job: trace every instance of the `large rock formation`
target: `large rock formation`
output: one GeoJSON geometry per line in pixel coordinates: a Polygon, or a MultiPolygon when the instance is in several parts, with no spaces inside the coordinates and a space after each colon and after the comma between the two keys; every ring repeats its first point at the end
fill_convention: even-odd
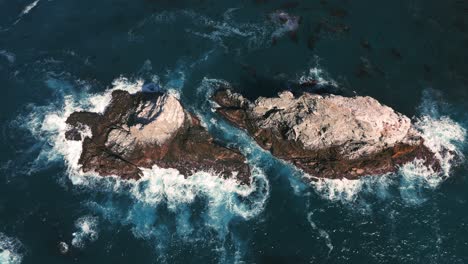
{"type": "Polygon", "coordinates": [[[214,171],[226,178],[235,177],[242,183],[247,185],[250,181],[250,171],[245,159],[239,152],[222,146],[215,142],[200,122],[198,118],[184,109],[177,98],[167,93],[142,93],[130,94],[124,91],[117,90],[112,93],[112,99],[103,114],[88,112],[74,112],[66,121],[70,128],[65,135],[68,140],[83,140],[83,149],[79,162],[84,172],[93,171],[102,176],[116,175],[126,179],[138,179],[141,175],[141,167],[150,168],[154,165],[164,168],[176,168],[185,176],[189,176],[195,171],[214,171]]]}
{"type": "Polygon", "coordinates": [[[423,140],[412,124],[409,118],[380,103],[371,97],[347,97],[332,95],[323,95],[304,93],[296,97],[290,91],[283,92],[276,98],[259,98],[253,103],[239,94],[233,93],[229,90],[218,90],[213,97],[214,101],[218,104],[217,112],[236,125],[248,131],[262,148],[270,151],[274,156],[292,163],[310,175],[315,177],[355,179],[364,175],[381,175],[389,172],[393,172],[401,165],[417,158],[425,160],[427,165],[439,170],[440,166],[433,153],[423,144],[423,140]]]}

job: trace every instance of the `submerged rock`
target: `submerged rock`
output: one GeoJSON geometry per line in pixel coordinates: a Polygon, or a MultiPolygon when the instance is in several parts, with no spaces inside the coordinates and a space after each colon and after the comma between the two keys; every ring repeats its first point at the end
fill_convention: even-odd
{"type": "Polygon", "coordinates": [[[163,168],[174,168],[187,177],[196,171],[209,171],[216,172],[225,178],[234,177],[242,183],[247,185],[250,181],[250,170],[245,158],[238,151],[224,147],[215,142],[203,126],[197,117],[185,110],[177,98],[173,95],[159,92],[130,94],[125,91],[117,90],[112,93],[112,100],[103,113],[81,112],[72,113],[66,121],[69,126],[65,136],[69,140],[83,140],[83,148],[79,161],[84,172],[94,171],[102,176],[116,175],[126,179],[138,179],[142,173],[140,168],[150,168],[154,165],[163,168]]]}
{"type": "Polygon", "coordinates": [[[300,21],[300,17],[291,15],[283,11],[276,11],[269,15],[270,20],[277,26],[277,29],[273,32],[272,37],[272,41],[274,45],[278,38],[282,37],[283,35],[288,34],[292,40],[297,41],[297,33],[300,21]]]}
{"type": "Polygon", "coordinates": [[[425,160],[426,166],[431,166],[436,170],[440,170],[440,164],[435,158],[433,153],[423,144],[424,140],[413,126],[409,118],[380,103],[371,97],[346,97],[334,95],[323,95],[304,93],[296,97],[290,92],[283,92],[274,98],[259,98],[253,103],[239,94],[233,93],[229,90],[218,90],[213,97],[214,101],[218,104],[217,112],[236,125],[248,131],[262,148],[268,150],[275,156],[286,161],[290,162],[310,175],[315,177],[332,178],[345,178],[354,179],[366,175],[379,175],[396,171],[399,166],[417,158],[425,160]]]}
{"type": "Polygon", "coordinates": [[[67,254],[69,252],[69,248],[68,244],[64,242],[60,242],[58,245],[58,249],[61,254],[67,254]]]}

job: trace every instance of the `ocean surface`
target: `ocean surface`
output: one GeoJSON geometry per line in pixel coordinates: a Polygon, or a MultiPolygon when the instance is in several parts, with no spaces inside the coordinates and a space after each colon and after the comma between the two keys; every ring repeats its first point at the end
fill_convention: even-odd
{"type": "Polygon", "coordinates": [[[457,0],[400,0],[388,1],[310,0],[306,1],[252,0],[223,1],[207,0],[97,0],[0,0],[0,263],[385,263],[468,263],[468,164],[465,160],[468,122],[468,2],[457,0]],[[296,89],[294,82],[307,79],[318,80],[320,90],[348,95],[368,95],[412,118],[443,165],[443,173],[436,174],[417,161],[402,166],[397,174],[366,177],[358,181],[322,180],[310,185],[302,183],[302,172],[266,153],[244,132],[230,125],[214,112],[208,98],[217,86],[227,84],[251,98],[273,95],[284,89],[296,89]],[[146,169],[140,181],[127,181],[82,174],[76,164],[81,150],[80,142],[66,142],[63,137],[67,115],[79,109],[103,111],[113,89],[138,91],[145,82],[155,82],[179,96],[184,105],[199,116],[214,137],[224,144],[239,148],[252,167],[253,181],[251,186],[240,186],[232,181],[223,181],[207,172],[198,172],[187,180],[175,170],[146,169]],[[300,18],[297,33],[291,34],[289,24],[278,23],[271,15],[279,10],[300,18]]]}

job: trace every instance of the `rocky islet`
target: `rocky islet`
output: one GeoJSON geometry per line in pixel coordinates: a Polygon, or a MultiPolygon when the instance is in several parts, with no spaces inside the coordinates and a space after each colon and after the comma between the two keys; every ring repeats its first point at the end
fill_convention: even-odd
{"type": "Polygon", "coordinates": [[[245,158],[237,150],[225,147],[220,144],[213,139],[197,117],[185,109],[175,95],[165,92],[137,93],[133,94],[120,90],[112,91],[112,100],[102,114],[90,112],[75,112],[70,115],[66,122],[69,128],[65,135],[68,140],[83,140],[83,146],[79,162],[84,172],[94,172],[102,176],[118,176],[125,179],[139,179],[142,175],[141,168],[150,168],[155,165],[161,168],[175,168],[187,178],[197,171],[214,172],[224,178],[234,178],[243,184],[250,184],[250,170],[245,158]]]}
{"type": "Polygon", "coordinates": [[[228,89],[220,89],[214,93],[213,98],[217,105],[216,111],[225,118],[235,125],[247,131],[261,147],[269,151],[275,156],[293,164],[311,176],[322,178],[340,178],[357,179],[362,176],[369,175],[380,175],[396,171],[399,166],[416,159],[424,160],[426,165],[431,167],[436,171],[440,170],[440,164],[431,151],[424,144],[424,140],[409,118],[380,103],[373,98],[366,96],[347,97],[335,95],[319,95],[305,92],[296,96],[288,91],[281,92],[277,97],[269,98],[261,97],[252,102],[241,95],[228,89]]]}
{"type": "MultiPolygon", "coordinates": [[[[322,178],[342,178],[355,179],[367,175],[380,175],[396,171],[399,166],[419,158],[435,170],[440,170],[440,164],[431,151],[424,144],[424,140],[409,118],[367,96],[346,97],[337,95],[324,95],[305,92],[295,95],[288,91],[281,92],[277,97],[267,98],[261,97],[253,102],[228,89],[218,89],[211,98],[217,104],[216,111],[236,126],[247,131],[261,147],[269,151],[275,156],[293,164],[311,176],[322,178]]],[[[66,121],[69,127],[65,137],[69,140],[83,140],[83,148],[79,162],[84,172],[95,172],[102,176],[116,175],[126,179],[138,179],[142,174],[141,168],[150,168],[155,165],[162,168],[174,168],[187,177],[198,171],[215,172],[225,178],[234,178],[243,184],[250,184],[250,169],[245,157],[235,149],[225,147],[213,139],[197,117],[185,109],[176,96],[163,91],[130,93],[116,89],[112,94],[112,100],[102,114],[89,112],[74,112],[66,121]]]]}

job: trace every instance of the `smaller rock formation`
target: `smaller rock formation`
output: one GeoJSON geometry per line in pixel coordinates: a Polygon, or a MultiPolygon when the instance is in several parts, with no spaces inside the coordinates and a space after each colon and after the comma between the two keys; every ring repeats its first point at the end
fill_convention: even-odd
{"type": "Polygon", "coordinates": [[[69,248],[68,244],[64,242],[60,242],[58,245],[58,249],[60,253],[64,255],[68,253],[69,252],[69,248]]]}
{"type": "Polygon", "coordinates": [[[112,99],[103,114],[88,112],[76,112],[71,114],[66,122],[70,126],[65,136],[69,140],[83,140],[83,148],[79,162],[84,172],[94,171],[102,176],[116,175],[126,179],[138,179],[142,173],[140,168],[150,168],[154,165],[164,168],[174,168],[187,177],[196,171],[210,171],[217,172],[225,178],[235,177],[240,182],[247,185],[250,181],[250,171],[245,159],[238,151],[224,147],[215,142],[203,126],[197,117],[185,110],[177,98],[171,94],[158,92],[129,94],[125,91],[117,90],[112,93],[112,99]]]}
{"type": "Polygon", "coordinates": [[[345,178],[354,179],[366,175],[379,175],[396,171],[399,166],[417,158],[425,160],[427,165],[439,171],[440,165],[434,155],[423,143],[423,139],[413,126],[409,118],[380,103],[371,97],[347,97],[332,95],[322,95],[306,93],[296,97],[289,91],[280,93],[279,97],[271,98],[260,97],[253,103],[239,94],[233,93],[229,90],[218,90],[212,98],[219,106],[216,111],[237,126],[242,128],[250,133],[261,147],[269,151],[275,156],[286,161],[290,162],[310,175],[317,177],[332,178],[345,178]]]}
{"type": "Polygon", "coordinates": [[[281,38],[283,35],[288,34],[293,41],[297,41],[297,33],[299,26],[300,21],[300,17],[291,15],[283,11],[276,11],[269,15],[270,20],[276,25],[277,29],[273,32],[272,37],[272,44],[276,44],[277,39],[281,38]]]}

